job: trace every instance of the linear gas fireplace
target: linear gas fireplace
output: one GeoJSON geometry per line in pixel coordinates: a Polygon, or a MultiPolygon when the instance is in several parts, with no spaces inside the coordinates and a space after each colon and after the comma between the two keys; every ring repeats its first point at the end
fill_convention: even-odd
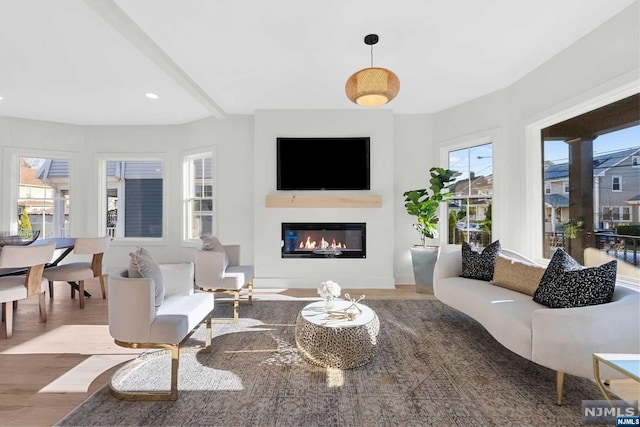
{"type": "Polygon", "coordinates": [[[282,223],[282,258],[366,258],[366,223],[282,223]]]}

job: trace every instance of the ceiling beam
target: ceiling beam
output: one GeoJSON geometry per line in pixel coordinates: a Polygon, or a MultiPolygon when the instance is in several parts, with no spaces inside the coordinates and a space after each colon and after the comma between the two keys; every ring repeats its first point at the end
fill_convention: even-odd
{"type": "Polygon", "coordinates": [[[89,7],[109,24],[149,59],[154,63],[168,76],[184,89],[214,116],[219,119],[224,119],[226,114],[190,76],[179,66],[112,0],[82,0],[89,7]]]}

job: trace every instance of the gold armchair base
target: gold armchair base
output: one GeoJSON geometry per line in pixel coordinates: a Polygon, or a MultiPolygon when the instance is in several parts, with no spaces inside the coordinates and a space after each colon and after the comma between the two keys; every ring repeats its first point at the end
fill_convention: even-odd
{"type": "Polygon", "coordinates": [[[215,318],[211,321],[216,324],[235,323],[239,320],[239,305],[241,304],[252,305],[253,285],[253,280],[250,280],[247,284],[238,290],[205,288],[199,287],[200,290],[205,292],[220,293],[228,294],[233,296],[233,300],[234,312],[233,318],[215,318]],[[246,288],[247,289],[248,295],[247,300],[240,300],[240,295],[241,291],[246,288]]]}
{"type": "MultiPolygon", "coordinates": [[[[130,401],[153,400],[175,401],[178,397],[178,376],[180,347],[193,333],[198,328],[194,328],[180,343],[176,344],[152,343],[133,343],[114,340],[117,345],[128,348],[155,349],[163,349],[170,350],[171,354],[171,386],[170,391],[126,391],[118,390],[114,385],[118,379],[127,374],[137,366],[145,361],[138,357],[126,363],[117,370],[112,376],[110,383],[110,391],[113,396],[118,399],[130,401]]],[[[206,323],[206,334],[205,345],[203,352],[211,352],[212,333],[211,324],[211,314],[201,323],[206,323]]]]}

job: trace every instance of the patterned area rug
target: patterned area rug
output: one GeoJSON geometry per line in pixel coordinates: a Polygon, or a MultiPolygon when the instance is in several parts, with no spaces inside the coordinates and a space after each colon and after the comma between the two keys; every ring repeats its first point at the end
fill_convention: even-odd
{"type": "MultiPolygon", "coordinates": [[[[93,425],[293,426],[573,426],[581,424],[581,400],[603,399],[596,385],[589,380],[567,375],[565,379],[563,406],[555,405],[555,372],[528,361],[503,348],[474,320],[448,307],[440,317],[438,302],[429,300],[370,300],[365,302],[378,314],[381,325],[378,352],[366,366],[348,370],[327,369],[312,365],[301,358],[296,347],[294,329],[297,314],[308,301],[255,301],[253,306],[241,306],[241,320],[237,324],[215,325],[212,353],[201,353],[196,347],[204,342],[204,326],[197,331],[182,350],[179,374],[179,399],[174,402],[128,402],[113,398],[105,386],[55,425],[61,426],[93,425]]],[[[170,358],[167,352],[144,354],[148,360],[130,373],[119,387],[129,389],[169,389],[170,358]]],[[[216,317],[229,316],[228,305],[216,308],[216,317]]]]}

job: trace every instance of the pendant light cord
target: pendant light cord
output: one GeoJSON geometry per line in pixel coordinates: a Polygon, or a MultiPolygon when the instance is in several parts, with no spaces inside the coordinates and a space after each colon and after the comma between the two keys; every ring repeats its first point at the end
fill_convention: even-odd
{"type": "Polygon", "coordinates": [[[371,68],[373,68],[373,43],[371,46],[371,68]]]}

